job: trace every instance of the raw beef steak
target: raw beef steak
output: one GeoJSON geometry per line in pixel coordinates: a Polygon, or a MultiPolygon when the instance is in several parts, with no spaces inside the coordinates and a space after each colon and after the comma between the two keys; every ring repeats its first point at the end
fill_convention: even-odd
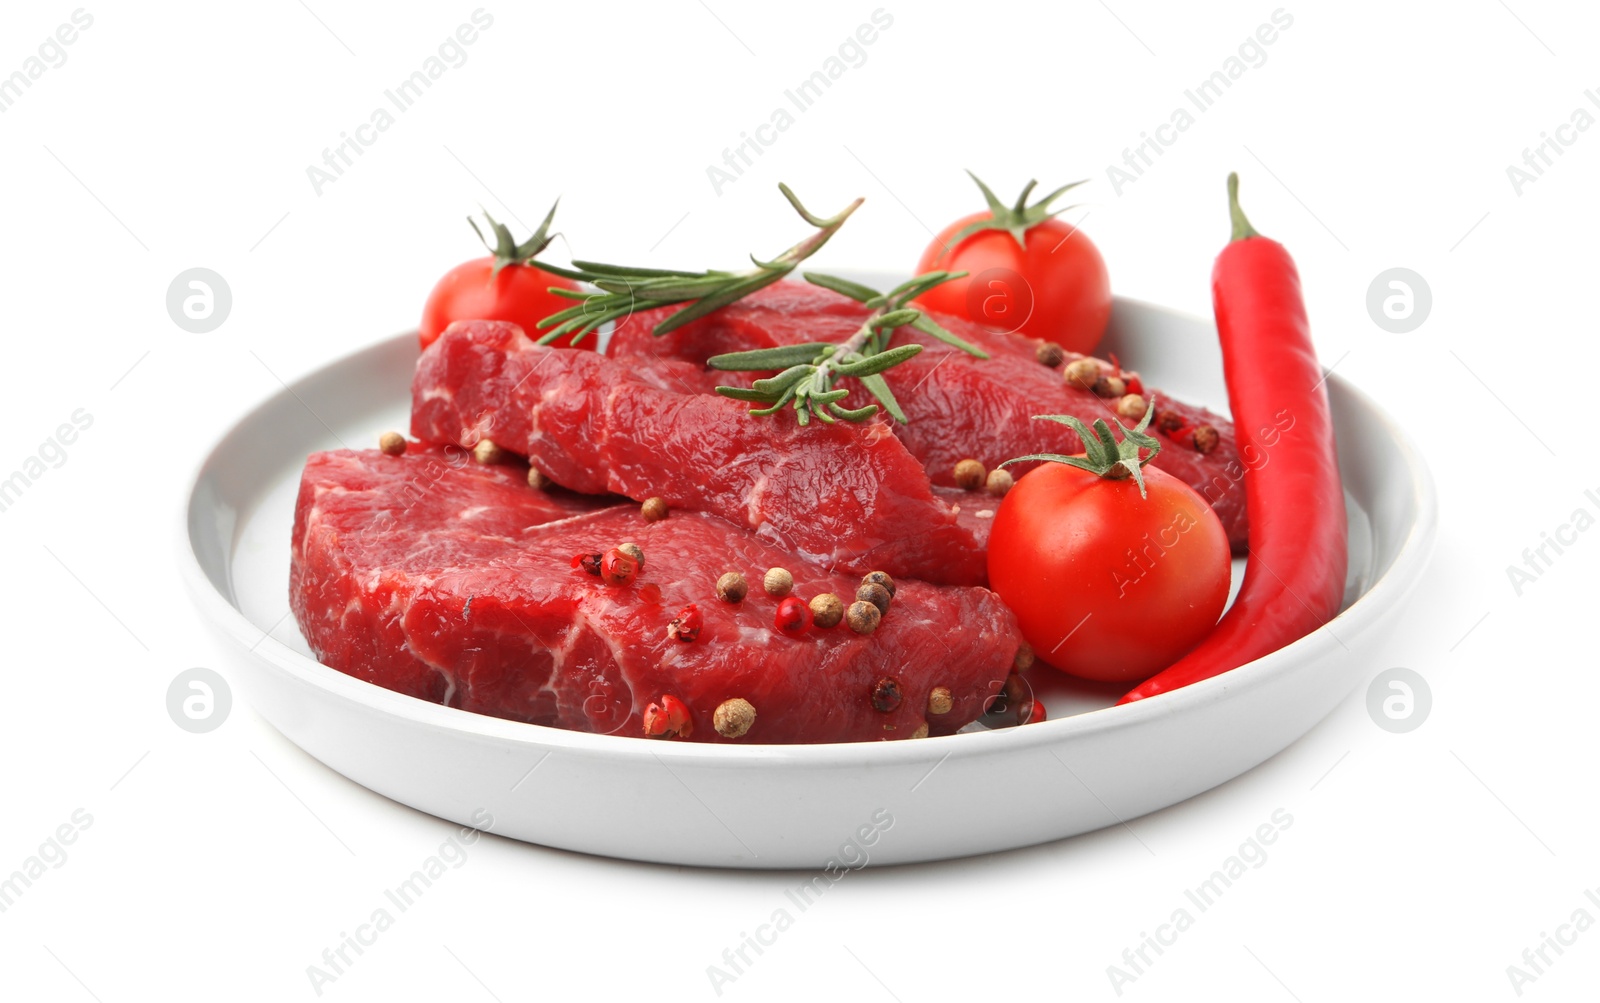
{"type": "Polygon", "coordinates": [[[635,506],[529,489],[520,466],[486,467],[452,461],[443,448],[414,446],[404,456],[345,450],[315,454],[306,463],[296,509],[290,583],[291,607],[310,646],[326,665],[401,693],[502,718],[585,731],[643,737],[646,707],[674,696],[687,707],[691,742],[806,743],[897,739],[952,732],[975,719],[1009,673],[1020,640],[1012,613],[989,590],[902,581],[876,632],[859,636],[843,624],[790,637],[773,628],[777,601],[760,590],[762,572],[776,565],[790,570],[796,595],[809,598],[825,591],[852,599],[859,579],[829,572],[713,515],[683,510],[648,524],[635,506]],[[623,542],[636,542],[645,554],[643,570],[631,585],[613,586],[573,565],[574,554],[602,552],[623,542]],[[739,697],[756,712],[743,737],[723,737],[714,723],[718,706],[739,697]],[[704,626],[691,644],[669,636],[669,624],[691,602],[699,609],[704,626]],[[717,599],[714,583],[727,570],[742,572],[753,587],[736,605],[717,599]],[[950,710],[937,715],[928,708],[935,686],[949,690],[950,710]],[[900,699],[891,700],[882,680],[893,679],[900,699]]]}
{"type": "Polygon", "coordinates": [[[823,567],[861,573],[873,570],[945,584],[979,584],[986,580],[984,549],[950,505],[935,496],[924,468],[884,423],[798,424],[791,412],[759,420],[748,415],[746,406],[713,394],[664,390],[636,379],[628,367],[590,352],[538,347],[515,324],[477,321],[455,324],[420,356],[413,386],[412,433],[421,439],[470,447],[485,438],[525,457],[557,483],[578,492],[621,494],[637,500],[660,496],[674,509],[710,512],[755,532],[757,536],[823,567]]]}
{"type": "MultiPolygon", "coordinates": [[[[1013,457],[1041,452],[1078,453],[1084,450],[1075,432],[1059,423],[1032,420],[1038,414],[1071,414],[1090,424],[1097,418],[1135,421],[1115,415],[1115,402],[1063,381],[1062,367],[1081,356],[1070,354],[1054,368],[1039,364],[1035,355],[1040,340],[989,330],[960,318],[939,314],[941,325],[991,354],[982,361],[904,326],[895,334],[895,344],[915,342],[925,345],[923,353],[883,374],[910,421],[891,426],[937,486],[952,486],[955,463],[971,456],[991,468],[1013,457]]],[[[715,372],[702,365],[711,355],[788,344],[844,341],[859,327],[867,308],[832,291],[796,282],[780,282],[661,337],[649,333],[664,313],[655,311],[628,318],[613,334],[607,353],[659,387],[687,392],[713,392],[716,385],[747,385],[761,374],[715,372]]],[[[1232,423],[1223,417],[1154,391],[1159,414],[1182,422],[1178,429],[1150,428],[1164,447],[1152,463],[1198,490],[1214,508],[1236,549],[1248,540],[1242,466],[1232,423]],[[1205,424],[1215,429],[1218,437],[1207,453],[1197,452],[1194,430],[1205,424]]],[[[844,404],[854,407],[871,401],[859,388],[844,404]]],[[[1037,463],[1006,468],[1019,478],[1037,463]]]]}

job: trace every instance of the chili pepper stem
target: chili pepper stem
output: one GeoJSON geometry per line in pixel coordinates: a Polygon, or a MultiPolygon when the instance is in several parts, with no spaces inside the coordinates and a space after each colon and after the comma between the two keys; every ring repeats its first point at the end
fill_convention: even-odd
{"type": "Polygon", "coordinates": [[[1227,179],[1227,184],[1232,231],[1231,242],[1260,236],[1243,212],[1238,199],[1239,178],[1236,172],[1231,172],[1227,179]]]}

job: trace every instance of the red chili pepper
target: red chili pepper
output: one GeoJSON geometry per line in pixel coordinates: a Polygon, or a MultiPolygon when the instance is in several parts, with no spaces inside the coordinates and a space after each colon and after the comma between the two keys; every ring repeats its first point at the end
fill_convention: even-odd
{"type": "Polygon", "coordinates": [[[1312,633],[1338,614],[1344,591],[1348,559],[1346,514],[1324,377],[1315,355],[1295,264],[1281,244],[1257,234],[1238,205],[1236,174],[1227,179],[1234,237],[1216,260],[1212,277],[1213,297],[1231,409],[1239,439],[1250,524],[1248,560],[1239,597],[1200,646],[1123,697],[1122,704],[1175,689],[1224,673],[1312,633]]]}

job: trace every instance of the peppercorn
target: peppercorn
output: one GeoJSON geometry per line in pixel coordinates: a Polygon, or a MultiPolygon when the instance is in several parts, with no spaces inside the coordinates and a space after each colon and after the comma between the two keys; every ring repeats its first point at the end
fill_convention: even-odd
{"type": "Polygon", "coordinates": [[[862,584],[873,583],[883,586],[892,597],[896,594],[897,588],[893,578],[884,571],[872,571],[863,576],[862,584]]]}
{"type": "Polygon", "coordinates": [[[870,696],[871,703],[875,710],[885,713],[891,712],[898,708],[902,701],[902,693],[898,682],[890,677],[881,677],[874,683],[870,696]]]}
{"type": "Polygon", "coordinates": [[[1035,661],[1035,651],[1026,641],[1020,643],[1013,662],[1013,672],[1021,672],[1031,668],[1035,661]]]}
{"type": "Polygon", "coordinates": [[[671,694],[666,694],[657,702],[650,702],[643,712],[643,729],[646,737],[667,739],[674,738],[687,738],[693,733],[693,721],[688,708],[681,699],[671,694]]]}
{"type": "Polygon", "coordinates": [[[1086,390],[1091,390],[1097,380],[1101,378],[1101,368],[1097,360],[1089,357],[1084,357],[1067,364],[1063,371],[1063,379],[1068,384],[1086,390]]]}
{"type": "Polygon", "coordinates": [[[868,602],[878,609],[880,614],[886,614],[889,609],[892,597],[884,587],[876,583],[864,583],[857,589],[856,600],[868,602]]]}
{"type": "Polygon", "coordinates": [[[697,605],[691,604],[682,608],[675,619],[670,622],[667,629],[669,638],[685,643],[692,643],[698,638],[703,627],[703,617],[697,605]]]}
{"type": "Polygon", "coordinates": [[[1220,434],[1215,427],[1208,424],[1198,426],[1193,432],[1193,445],[1196,451],[1204,455],[1213,452],[1217,447],[1220,441],[1220,434]]]}
{"type": "Polygon", "coordinates": [[[878,607],[871,603],[859,600],[852,603],[846,611],[845,620],[850,629],[861,635],[869,635],[878,627],[882,615],[878,607]]]}
{"type": "Polygon", "coordinates": [[[945,686],[935,686],[929,695],[927,709],[930,714],[941,715],[948,713],[953,707],[953,697],[951,691],[945,686]]]}
{"type": "Polygon", "coordinates": [[[407,449],[407,441],[401,434],[393,431],[386,431],[379,438],[379,449],[386,455],[397,456],[403,455],[407,449]]]}
{"type": "Polygon", "coordinates": [[[1002,498],[1014,485],[1014,478],[1009,472],[1003,469],[996,469],[989,472],[985,485],[985,489],[989,495],[1002,498]]]}
{"type": "Polygon", "coordinates": [[[812,612],[814,625],[820,628],[827,629],[837,626],[842,620],[844,616],[844,605],[837,595],[830,593],[822,593],[812,598],[809,605],[812,612]]]}
{"type": "Polygon", "coordinates": [[[481,465],[495,465],[504,461],[507,456],[506,451],[491,440],[485,438],[479,440],[472,450],[474,460],[481,465]]]}
{"type": "Polygon", "coordinates": [[[1122,417],[1135,420],[1142,418],[1147,409],[1147,403],[1141,395],[1134,393],[1130,393],[1123,396],[1116,405],[1117,414],[1122,417]]]}
{"type": "Polygon", "coordinates": [[[641,510],[642,517],[648,522],[655,522],[664,519],[668,514],[668,506],[664,499],[658,496],[653,496],[642,503],[641,510]]]}
{"type": "Polygon", "coordinates": [[[553,485],[553,481],[535,467],[530,466],[527,475],[527,481],[529,486],[537,490],[546,490],[553,485]]]}
{"type": "Polygon", "coordinates": [[[1116,376],[1102,376],[1093,383],[1091,389],[1096,395],[1103,398],[1120,398],[1126,394],[1127,388],[1124,380],[1116,376]]]}
{"type": "Polygon", "coordinates": [[[960,461],[955,465],[953,473],[954,479],[958,487],[967,490],[974,490],[984,484],[986,476],[986,470],[982,463],[971,457],[960,461]]]}
{"type": "Polygon", "coordinates": [[[713,716],[713,725],[718,734],[726,738],[739,738],[747,734],[756,719],[756,710],[749,701],[741,697],[736,697],[723,701],[715,710],[713,716]]]}
{"type": "Polygon", "coordinates": [[[1183,418],[1179,415],[1170,411],[1164,411],[1157,409],[1155,416],[1155,423],[1160,431],[1170,436],[1183,428],[1186,424],[1183,418]]]}
{"type": "Polygon", "coordinates": [[[778,630],[791,636],[800,636],[811,626],[812,614],[810,607],[797,596],[790,595],[781,600],[775,613],[774,624],[778,630]]]}
{"type": "Polygon", "coordinates": [[[928,722],[924,721],[919,724],[917,729],[913,731],[910,738],[914,740],[927,738],[929,734],[929,727],[928,722]]]}
{"type": "Polygon", "coordinates": [[[766,571],[763,578],[763,588],[770,595],[776,597],[787,596],[793,589],[793,578],[790,572],[780,567],[773,567],[766,571]]]}
{"type": "Polygon", "coordinates": [[[722,574],[716,584],[716,593],[719,599],[728,603],[740,603],[748,593],[748,585],[743,575],[737,572],[730,572],[722,574]]]}
{"type": "Polygon", "coordinates": [[[645,556],[643,550],[638,544],[631,542],[626,542],[618,545],[616,549],[632,558],[636,563],[639,570],[643,570],[645,563],[645,556]]]}
{"type": "Polygon", "coordinates": [[[1061,346],[1053,342],[1044,341],[1036,349],[1036,360],[1042,365],[1053,368],[1059,365],[1064,361],[1065,353],[1061,346]]]}
{"type": "Polygon", "coordinates": [[[581,554],[575,555],[572,560],[572,568],[582,568],[585,572],[598,577],[601,573],[601,565],[603,557],[602,553],[581,554]]]}

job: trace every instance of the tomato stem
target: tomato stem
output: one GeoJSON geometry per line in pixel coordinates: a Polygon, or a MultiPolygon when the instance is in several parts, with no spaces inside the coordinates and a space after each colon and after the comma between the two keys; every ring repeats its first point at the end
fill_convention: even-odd
{"type": "Polygon", "coordinates": [[[1077,456],[1050,453],[1030,454],[1005,461],[1001,466],[1028,461],[1056,462],[1075,467],[1109,480],[1132,478],[1138,486],[1141,497],[1148,497],[1141,469],[1162,450],[1159,441],[1145,432],[1156,410],[1153,396],[1143,417],[1136,426],[1129,428],[1112,419],[1124,435],[1119,443],[1104,419],[1096,419],[1092,431],[1080,419],[1070,415],[1035,415],[1035,420],[1048,420],[1067,425],[1078,435],[1085,448],[1085,455],[1077,456]],[[1139,455],[1144,448],[1150,450],[1146,456],[1139,455]]]}

